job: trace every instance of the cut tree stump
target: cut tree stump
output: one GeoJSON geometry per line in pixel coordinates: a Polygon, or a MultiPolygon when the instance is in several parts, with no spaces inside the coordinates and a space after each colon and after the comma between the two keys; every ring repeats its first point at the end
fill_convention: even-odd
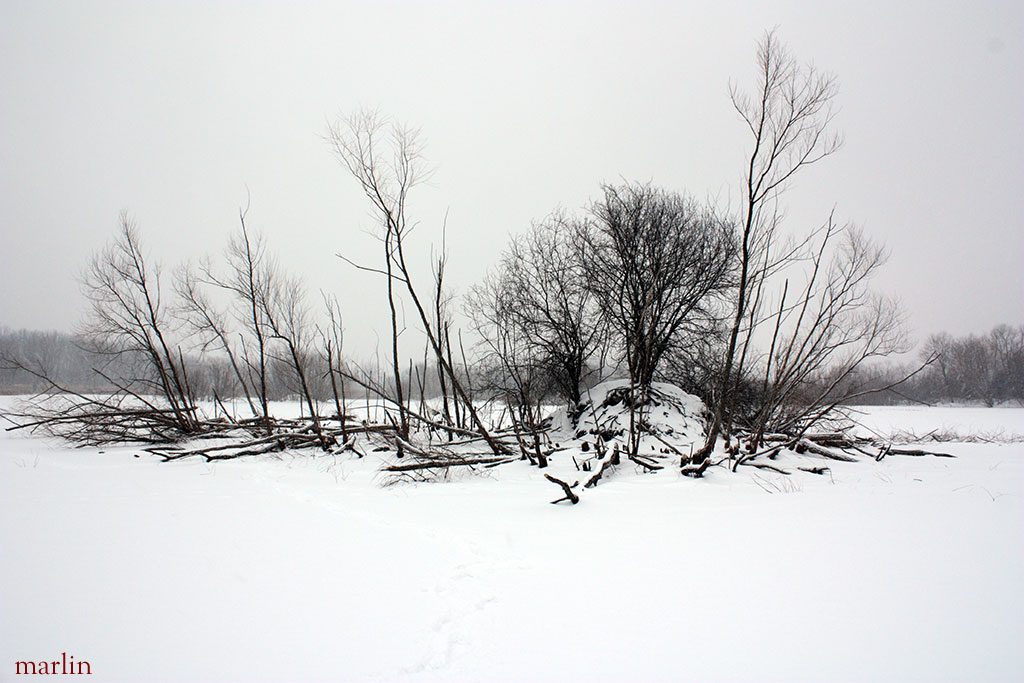
{"type": "Polygon", "coordinates": [[[554,483],[559,485],[565,493],[565,496],[551,502],[555,504],[568,500],[574,505],[579,502],[579,497],[572,489],[578,485],[578,481],[571,485],[546,473],[544,474],[545,478],[554,483]]]}

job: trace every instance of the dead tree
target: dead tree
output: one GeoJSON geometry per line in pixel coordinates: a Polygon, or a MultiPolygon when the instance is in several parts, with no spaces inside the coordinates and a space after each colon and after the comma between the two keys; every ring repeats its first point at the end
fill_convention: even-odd
{"type": "MultiPolygon", "coordinates": [[[[451,318],[448,308],[450,302],[445,293],[444,284],[444,278],[447,261],[447,252],[443,242],[442,249],[435,261],[434,270],[434,318],[442,353],[448,357],[451,365],[452,352],[449,332],[451,325],[451,318]]],[[[445,422],[452,423],[454,406],[450,405],[449,389],[446,374],[438,362],[436,364],[437,376],[441,394],[442,408],[442,416],[445,422]]],[[[424,354],[424,373],[426,373],[429,360],[429,344],[424,354]]]]}
{"type": "Polygon", "coordinates": [[[251,232],[246,223],[248,207],[239,211],[239,230],[232,237],[225,252],[227,271],[223,276],[207,261],[201,267],[205,283],[218,287],[232,295],[234,316],[239,325],[240,352],[234,353],[224,324],[213,312],[208,300],[200,294],[196,276],[182,275],[179,287],[193,328],[217,340],[230,358],[247,397],[250,391],[258,397],[260,418],[267,436],[271,435],[273,421],[270,414],[268,382],[272,361],[279,362],[296,379],[296,392],[309,410],[313,431],[321,440],[322,447],[327,447],[311,386],[312,376],[309,366],[312,356],[313,327],[305,300],[304,288],[300,279],[287,275],[267,252],[265,241],[261,234],[251,232]],[[240,356],[248,371],[243,375],[236,356],[240,356]]]}
{"type": "Polygon", "coordinates": [[[82,288],[91,305],[78,339],[92,365],[92,370],[106,384],[104,393],[89,396],[59,380],[52,368],[15,358],[1,358],[0,365],[29,375],[42,385],[42,391],[22,409],[5,416],[18,428],[40,430],[82,445],[96,445],[118,441],[155,442],[175,441],[200,434],[208,428],[198,413],[183,352],[175,342],[176,330],[162,297],[159,268],[147,264],[135,224],[123,213],[118,234],[108,247],[94,256],[82,277],[82,288]]]}
{"type": "Polygon", "coordinates": [[[324,301],[327,314],[327,321],[325,327],[317,327],[321,342],[320,347],[326,367],[326,372],[328,376],[335,405],[337,417],[341,431],[342,441],[347,443],[347,435],[345,425],[347,409],[345,381],[345,372],[341,355],[343,346],[344,334],[341,311],[336,297],[324,295],[324,301]]]}

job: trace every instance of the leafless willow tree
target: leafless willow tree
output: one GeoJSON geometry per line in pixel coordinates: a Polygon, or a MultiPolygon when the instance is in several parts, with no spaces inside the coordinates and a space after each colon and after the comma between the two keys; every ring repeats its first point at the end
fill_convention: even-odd
{"type": "Polygon", "coordinates": [[[417,131],[388,121],[374,112],[363,111],[347,118],[341,118],[328,128],[328,139],[335,154],[359,185],[372,204],[380,225],[380,238],[383,248],[383,268],[357,267],[384,275],[392,329],[392,365],[396,404],[399,410],[399,445],[409,437],[409,412],[406,406],[398,344],[399,330],[397,302],[400,288],[412,303],[438,367],[442,369],[456,398],[469,417],[471,423],[495,453],[507,453],[508,449],[492,436],[480,418],[470,395],[445,348],[446,331],[438,328],[430,300],[422,296],[412,277],[406,241],[413,228],[407,212],[408,193],[429,174],[422,159],[422,145],[417,131]]]}
{"type": "Polygon", "coordinates": [[[731,224],[692,199],[641,184],[603,187],[604,197],[590,208],[593,220],[578,224],[575,232],[586,289],[591,293],[615,338],[634,386],[644,389],[651,385],[665,356],[695,336],[703,336],[721,316],[721,299],[730,288],[735,251],[731,224]]]}
{"type": "Polygon", "coordinates": [[[509,280],[493,273],[473,289],[468,300],[468,306],[482,340],[481,371],[488,395],[503,402],[511,415],[513,429],[519,439],[530,434],[537,463],[542,467],[547,465],[546,457],[541,452],[539,431],[542,419],[542,405],[553,389],[552,378],[546,367],[542,350],[533,344],[528,331],[519,322],[517,293],[509,280]]]}
{"type": "Polygon", "coordinates": [[[224,252],[226,272],[221,273],[216,265],[208,259],[201,262],[199,276],[186,271],[179,278],[179,289],[184,313],[192,328],[206,344],[216,340],[231,358],[244,393],[254,413],[261,419],[267,434],[272,433],[269,405],[269,382],[271,367],[271,337],[266,314],[267,303],[270,299],[274,266],[267,252],[265,241],[260,233],[252,234],[246,224],[247,208],[239,211],[239,230],[232,235],[224,252]],[[227,321],[216,311],[202,289],[202,285],[211,286],[229,294],[231,302],[231,313],[235,321],[234,334],[230,334],[227,321]]]}
{"type": "Polygon", "coordinates": [[[340,306],[336,297],[324,294],[324,301],[327,318],[325,324],[316,328],[320,339],[320,351],[331,390],[331,395],[334,401],[338,421],[342,431],[342,440],[347,441],[347,435],[345,427],[346,411],[346,373],[342,356],[344,338],[343,319],[340,306]]]}
{"type": "MultiPolygon", "coordinates": [[[[244,345],[240,350],[227,314],[218,308],[209,295],[201,275],[193,267],[185,266],[176,271],[175,288],[178,295],[178,316],[185,325],[190,336],[196,338],[199,354],[223,352],[237,386],[238,392],[245,398],[253,417],[267,419],[266,392],[260,393],[262,413],[254,401],[248,374],[249,367],[243,372],[242,358],[246,356],[244,345]]],[[[215,394],[214,399],[219,400],[224,397],[215,394]]]]}
{"type": "Polygon", "coordinates": [[[341,118],[329,126],[328,139],[336,156],[359,183],[378,215],[381,229],[380,239],[383,249],[383,270],[356,265],[361,269],[380,272],[384,275],[391,325],[393,384],[399,416],[399,436],[408,441],[410,426],[406,406],[399,347],[398,293],[395,286],[409,285],[398,273],[397,254],[398,245],[411,229],[406,210],[409,192],[429,175],[422,159],[422,147],[418,138],[418,131],[389,123],[375,112],[362,110],[346,118],[341,118]]]}
{"type": "Polygon", "coordinates": [[[851,226],[838,226],[831,214],[825,224],[799,240],[784,237],[778,199],[798,171],[834,153],[842,142],[838,135],[829,131],[834,115],[833,103],[838,88],[834,77],[798,63],[779,43],[773,31],[767,33],[758,47],[758,87],[751,95],[731,87],[732,103],[752,135],[752,148],[745,167],[739,277],[731,327],[707,442],[684,466],[684,472],[702,473],[718,437],[724,436],[730,455],[739,451],[739,441],[732,441],[734,427],[742,427],[750,453],[756,451],[768,430],[782,431],[793,444],[840,403],[893,387],[918,374],[920,366],[883,387],[859,381],[860,371],[872,360],[908,349],[897,301],[870,293],[869,280],[886,260],[884,251],[851,226]],[[742,411],[738,404],[742,386],[755,396],[742,411]],[[763,355],[754,348],[762,332],[769,351],[763,355]]]}
{"type": "Polygon", "coordinates": [[[186,270],[179,278],[179,288],[185,313],[193,328],[210,343],[215,341],[228,357],[253,411],[263,419],[268,436],[271,431],[268,384],[273,361],[287,368],[284,375],[294,377],[294,390],[309,411],[313,432],[323,439],[313,384],[317,374],[314,368],[316,327],[306,300],[305,287],[300,278],[287,274],[268,253],[262,233],[253,234],[246,224],[247,209],[239,213],[239,229],[231,238],[225,252],[227,274],[221,276],[208,260],[201,265],[203,283],[220,289],[231,295],[235,320],[238,325],[238,348],[229,337],[226,322],[202,292],[198,278],[186,270]],[[259,402],[259,414],[252,399],[254,394],[259,402]]]}
{"type": "Polygon", "coordinates": [[[819,244],[807,254],[809,273],[803,287],[790,289],[790,279],[785,281],[780,299],[775,304],[775,320],[770,348],[765,361],[756,410],[748,427],[753,435],[748,447],[753,450],[760,446],[765,430],[801,435],[839,404],[879,390],[877,386],[856,383],[856,372],[871,360],[910,350],[897,300],[870,292],[870,280],[886,260],[885,250],[851,225],[837,226],[830,217],[819,237],[819,244]]]}
{"type": "Polygon", "coordinates": [[[298,395],[305,401],[311,419],[313,432],[321,439],[321,445],[325,450],[330,446],[324,437],[318,413],[317,403],[311,389],[312,376],[309,366],[314,356],[313,340],[314,326],[306,300],[304,286],[299,278],[287,275],[277,264],[268,264],[264,274],[264,286],[260,292],[259,304],[269,339],[278,343],[283,349],[285,362],[289,365],[297,382],[298,395]]]}
{"type": "Polygon", "coordinates": [[[608,341],[607,328],[585,283],[585,278],[572,241],[574,219],[559,211],[512,241],[496,269],[470,291],[466,305],[481,340],[482,362],[490,393],[500,397],[509,409],[515,431],[531,439],[530,449],[522,448],[542,468],[548,461],[542,452],[540,434],[545,400],[556,395],[569,406],[571,415],[581,401],[581,392],[586,382],[603,370],[608,341]]]}
{"type": "Polygon", "coordinates": [[[269,437],[272,429],[269,407],[269,381],[274,365],[281,369],[278,373],[305,404],[309,412],[313,432],[323,439],[316,398],[324,393],[319,385],[321,379],[318,367],[316,326],[306,300],[304,285],[300,278],[288,275],[267,252],[265,241],[260,233],[253,234],[246,224],[247,208],[239,212],[239,229],[231,238],[225,252],[226,273],[221,274],[209,259],[202,261],[198,272],[190,267],[180,269],[175,283],[179,298],[178,313],[198,340],[201,353],[211,349],[224,354],[241,391],[255,417],[261,420],[269,437]],[[208,291],[209,286],[231,295],[233,320],[216,306],[208,291]]]}
{"type": "Polygon", "coordinates": [[[56,368],[36,367],[20,358],[0,358],[0,364],[29,374],[43,384],[43,393],[22,412],[7,417],[18,427],[38,428],[84,446],[120,441],[171,442],[197,434],[201,426],[184,354],[176,342],[177,330],[162,296],[160,268],[147,263],[137,228],[127,214],[122,214],[118,233],[112,242],[90,261],[80,280],[90,306],[77,341],[93,363],[92,370],[107,383],[103,395],[85,395],[55,378],[56,368]]]}
{"type": "Polygon", "coordinates": [[[264,292],[267,288],[266,263],[268,258],[265,242],[261,234],[251,235],[246,225],[247,210],[239,211],[239,230],[231,236],[225,251],[227,276],[220,280],[208,266],[205,270],[210,282],[233,295],[234,313],[240,325],[240,338],[243,358],[247,367],[249,383],[259,400],[262,413],[269,435],[270,425],[268,382],[270,356],[268,335],[261,303],[265,298],[264,292]]]}
{"type": "Polygon", "coordinates": [[[136,225],[126,214],[122,214],[119,232],[111,244],[92,259],[82,277],[82,287],[90,305],[89,314],[82,327],[82,339],[91,351],[99,355],[121,359],[130,358],[138,361],[138,373],[129,377],[105,377],[119,390],[127,393],[148,404],[142,395],[155,395],[166,401],[175,428],[183,434],[191,433],[195,425],[195,407],[182,351],[174,342],[173,322],[163,301],[159,268],[147,264],[136,225]]]}
{"type": "Polygon", "coordinates": [[[799,63],[780,43],[774,32],[768,32],[757,47],[757,88],[748,94],[735,85],[730,87],[732,103],[750,133],[752,146],[744,166],[742,218],[739,240],[739,273],[731,327],[724,355],[720,386],[713,402],[713,417],[706,444],[693,457],[693,464],[701,465],[712,451],[720,432],[729,438],[734,418],[736,391],[749,358],[754,329],[764,319],[759,315],[768,280],[793,258],[794,248],[781,237],[778,198],[798,171],[834,153],[842,145],[840,136],[829,131],[835,112],[833,104],[838,88],[835,77],[799,63]]]}
{"type": "MultiPolygon", "coordinates": [[[[445,231],[442,229],[442,245],[440,251],[433,255],[433,298],[431,311],[439,349],[438,355],[447,359],[447,367],[458,373],[460,365],[455,361],[455,353],[452,337],[454,322],[452,314],[452,297],[445,287],[445,277],[448,261],[445,231]]],[[[441,418],[447,424],[453,424],[463,429],[468,426],[468,414],[459,401],[454,398],[447,372],[442,364],[435,360],[434,365],[441,397],[441,418]]],[[[474,399],[474,389],[470,370],[465,360],[460,331],[455,331],[459,342],[459,354],[462,359],[462,383],[471,403],[474,399]]],[[[431,347],[429,341],[424,350],[422,381],[420,387],[421,403],[427,381],[426,375],[430,366],[431,347]]]]}
{"type": "Polygon", "coordinates": [[[588,274],[584,271],[572,238],[577,230],[574,219],[559,210],[527,232],[511,241],[496,269],[469,293],[467,307],[499,376],[507,379],[520,404],[534,403],[545,398],[552,388],[564,402],[573,407],[580,403],[582,385],[603,371],[608,347],[608,328],[587,285],[588,274]]]}

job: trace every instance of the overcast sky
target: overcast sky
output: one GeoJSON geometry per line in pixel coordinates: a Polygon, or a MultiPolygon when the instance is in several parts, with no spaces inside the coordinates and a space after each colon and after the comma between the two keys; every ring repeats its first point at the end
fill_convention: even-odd
{"type": "Polygon", "coordinates": [[[892,257],[878,285],[902,298],[918,339],[934,331],[981,332],[1000,322],[1024,324],[1024,45],[1024,11],[1020,2],[708,2],[322,3],[1,2],[0,33],[0,325],[72,330],[85,308],[75,279],[88,257],[113,235],[122,209],[136,217],[148,250],[170,271],[176,263],[222,249],[250,192],[250,224],[263,230],[285,266],[304,275],[311,289],[338,293],[352,350],[365,354],[387,330],[379,281],[340,262],[335,251],[369,262],[378,257],[368,205],[322,141],[328,119],[366,105],[421,129],[435,174],[412,205],[420,225],[413,241],[426,259],[448,209],[449,280],[460,290],[480,279],[509,238],[560,205],[574,211],[596,196],[601,181],[642,180],[726,204],[736,198],[749,141],[727,98],[729,81],[752,83],[756,42],[770,27],[799,59],[835,73],[840,83],[838,127],[847,141],[838,155],[804,172],[786,196],[791,230],[801,233],[819,223],[831,208],[889,246],[892,257]]]}

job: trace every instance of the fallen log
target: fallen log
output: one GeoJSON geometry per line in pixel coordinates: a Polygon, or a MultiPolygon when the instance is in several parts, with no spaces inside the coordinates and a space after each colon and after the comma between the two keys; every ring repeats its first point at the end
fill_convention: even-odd
{"type": "Polygon", "coordinates": [[[825,433],[811,433],[796,436],[783,433],[769,433],[762,436],[761,443],[797,443],[800,441],[808,441],[823,446],[843,448],[848,448],[854,445],[856,441],[845,434],[840,432],[829,432],[825,433]]]}
{"type": "Polygon", "coordinates": [[[752,453],[739,457],[733,461],[732,471],[736,472],[739,466],[745,464],[749,461],[754,459],[762,455],[767,455],[771,460],[780,452],[783,446],[775,446],[758,452],[752,453]]]}
{"type": "MultiPolygon", "coordinates": [[[[234,443],[184,450],[177,448],[170,449],[150,448],[145,450],[163,458],[165,462],[198,455],[211,459],[210,453],[215,452],[232,450],[247,451],[267,443],[277,443],[286,435],[282,434],[245,441],[240,443],[234,443]]],[[[228,459],[242,455],[254,454],[241,452],[233,454],[227,454],[223,456],[212,456],[216,459],[228,459]]]]}
{"type": "Polygon", "coordinates": [[[629,455],[628,458],[635,463],[646,469],[648,471],[657,471],[663,469],[663,466],[658,464],[646,457],[647,456],[637,455],[629,455]]]}
{"type": "Polygon", "coordinates": [[[225,460],[232,459],[244,456],[259,455],[277,451],[285,450],[285,445],[280,442],[271,442],[249,449],[245,449],[228,454],[220,454],[212,455],[202,454],[208,463],[217,460],[225,460]]]}
{"type": "Polygon", "coordinates": [[[802,436],[806,439],[816,443],[831,442],[845,442],[849,441],[848,435],[843,432],[820,432],[816,433],[808,433],[802,436]]]}
{"type": "Polygon", "coordinates": [[[688,460],[684,461],[681,465],[680,472],[683,476],[687,476],[693,478],[701,478],[711,463],[711,458],[705,458],[701,464],[697,465],[694,464],[688,460]]]}
{"type": "Polygon", "coordinates": [[[834,451],[811,442],[805,439],[801,439],[797,444],[797,453],[801,448],[807,451],[826,458],[838,461],[847,462],[857,462],[856,458],[845,454],[834,451]]]}
{"type": "Polygon", "coordinates": [[[888,450],[888,454],[896,455],[917,456],[917,457],[930,455],[936,457],[951,458],[955,458],[956,456],[952,454],[940,452],[927,451],[919,449],[912,449],[890,448],[888,450]]]}
{"type": "Polygon", "coordinates": [[[754,467],[760,469],[769,470],[780,474],[789,476],[791,473],[773,465],[767,463],[753,462],[749,461],[744,463],[747,467],[748,466],[754,467]]]}
{"type": "Polygon", "coordinates": [[[610,454],[601,460],[601,464],[596,473],[591,476],[584,485],[584,488],[591,488],[596,486],[608,468],[614,465],[612,456],[610,454]]]}
{"type": "Polygon", "coordinates": [[[455,458],[448,460],[435,460],[423,461],[398,465],[393,465],[383,468],[383,471],[392,472],[405,472],[429,469],[438,469],[459,466],[485,465],[492,466],[512,462],[517,458],[504,456],[489,456],[491,457],[469,458],[467,459],[455,458]]]}

